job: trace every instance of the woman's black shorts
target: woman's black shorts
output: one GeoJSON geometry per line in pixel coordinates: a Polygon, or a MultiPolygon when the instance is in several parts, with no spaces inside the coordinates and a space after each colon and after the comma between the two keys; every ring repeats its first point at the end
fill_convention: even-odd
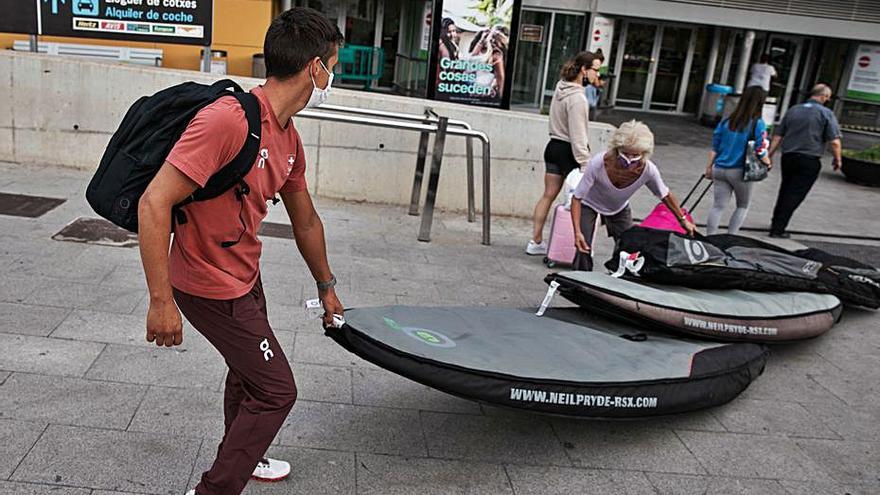
{"type": "Polygon", "coordinates": [[[558,175],[565,177],[573,170],[580,166],[574,157],[571,145],[569,142],[552,138],[545,147],[544,156],[546,173],[558,175]]]}

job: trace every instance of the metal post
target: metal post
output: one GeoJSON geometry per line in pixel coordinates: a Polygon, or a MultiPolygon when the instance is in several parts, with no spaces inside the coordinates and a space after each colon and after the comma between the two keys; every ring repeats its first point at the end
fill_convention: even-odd
{"type": "MultiPolygon", "coordinates": [[[[380,52],[384,49],[382,44],[383,40],[385,4],[385,0],[377,0],[375,4],[376,6],[374,42],[373,41],[374,48],[378,49],[378,51],[373,51],[371,55],[371,74],[377,74],[379,70],[379,57],[378,52],[380,52]]],[[[371,79],[369,82],[369,88],[375,89],[378,85],[378,79],[371,79]]]]}
{"type": "Polygon", "coordinates": [[[742,51],[735,78],[734,91],[741,94],[745,87],[747,80],[751,54],[755,38],[755,31],[749,29],[745,34],[742,44],[742,51]]]}
{"type": "Polygon", "coordinates": [[[686,97],[690,79],[690,75],[695,51],[697,34],[696,29],[691,29],[691,33],[688,50],[683,70],[683,74],[676,105],[676,111],[680,113],[683,112],[686,97]]]}
{"type": "Polygon", "coordinates": [[[700,101],[697,114],[698,118],[702,117],[704,109],[703,106],[708,85],[713,83],[718,60],[721,35],[721,28],[716,26],[713,30],[713,37],[703,84],[701,91],[700,101]]]}
{"type": "Polygon", "coordinates": [[[724,60],[722,66],[722,72],[718,82],[723,85],[728,85],[730,69],[732,63],[732,59],[735,47],[736,37],[737,39],[737,33],[732,31],[727,34],[729,34],[726,45],[724,60]]]}
{"type": "Polygon", "coordinates": [[[555,18],[556,14],[554,11],[551,15],[550,26],[547,35],[547,46],[545,54],[544,66],[542,72],[543,76],[539,78],[540,82],[540,87],[538,88],[537,95],[539,99],[537,105],[540,113],[543,109],[544,103],[544,95],[547,83],[550,59],[553,43],[553,34],[555,27],[555,18]]]}
{"type": "Polygon", "coordinates": [[[616,106],[617,98],[621,79],[621,75],[623,64],[623,59],[625,55],[626,42],[628,33],[629,20],[624,20],[622,26],[620,34],[620,42],[618,43],[617,54],[615,61],[614,75],[615,75],[613,87],[611,88],[610,101],[611,106],[616,106]]]}
{"type": "Polygon", "coordinates": [[[467,183],[468,205],[468,222],[473,223],[476,215],[475,208],[475,196],[474,175],[473,152],[473,145],[472,138],[467,137],[466,140],[467,168],[467,183]]]}
{"type": "Polygon", "coordinates": [[[30,51],[35,53],[39,51],[38,44],[38,39],[37,35],[30,35],[29,38],[29,47],[30,51]]]}
{"type": "Polygon", "coordinates": [[[486,139],[483,143],[482,155],[483,167],[482,174],[483,198],[483,209],[482,214],[483,218],[482,245],[490,245],[490,224],[491,220],[490,201],[490,150],[490,142],[486,139]]]}
{"type": "Polygon", "coordinates": [[[430,235],[437,190],[439,183],[439,178],[442,161],[448,122],[448,117],[440,117],[437,124],[437,128],[432,155],[432,166],[429,178],[425,207],[422,216],[421,226],[419,233],[418,240],[424,242],[430,242],[430,235]]]}
{"type": "Polygon", "coordinates": [[[423,178],[427,153],[428,144],[430,137],[429,132],[423,130],[420,134],[419,148],[417,154],[417,160],[414,175],[410,206],[408,214],[416,217],[419,213],[419,205],[423,178]]]}
{"type": "Polygon", "coordinates": [[[203,46],[202,68],[202,72],[210,73],[211,69],[212,50],[211,45],[203,46]]]}
{"type": "Polygon", "coordinates": [[[779,110],[780,119],[785,115],[790,105],[791,97],[794,90],[795,82],[799,67],[803,44],[803,39],[798,39],[797,42],[793,62],[789,73],[789,77],[787,82],[781,107],[779,110]]]}

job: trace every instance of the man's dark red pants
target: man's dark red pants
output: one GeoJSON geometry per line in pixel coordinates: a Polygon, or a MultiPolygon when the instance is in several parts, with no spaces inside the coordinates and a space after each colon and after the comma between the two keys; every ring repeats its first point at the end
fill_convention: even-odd
{"type": "Polygon", "coordinates": [[[225,433],[213,465],[202,477],[196,488],[197,495],[236,495],[241,493],[259,461],[263,456],[283,424],[297,397],[297,390],[289,363],[268,322],[265,299],[260,279],[245,296],[230,300],[212,300],[174,290],[175,301],[185,317],[222,355],[229,368],[226,380],[224,401],[225,433]]]}

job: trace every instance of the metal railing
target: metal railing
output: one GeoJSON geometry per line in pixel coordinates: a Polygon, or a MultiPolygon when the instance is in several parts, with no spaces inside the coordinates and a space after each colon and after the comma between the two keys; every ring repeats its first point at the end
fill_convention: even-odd
{"type": "Polygon", "coordinates": [[[484,132],[475,130],[466,122],[439,116],[428,108],[423,116],[418,115],[333,105],[323,105],[314,109],[300,111],[296,116],[333,122],[364,125],[420,132],[420,140],[409,210],[409,215],[417,215],[427,155],[427,150],[431,133],[435,135],[431,166],[424,209],[418,239],[429,243],[446,135],[466,137],[468,204],[468,222],[475,222],[475,198],[473,152],[473,139],[479,139],[482,143],[482,221],[482,244],[490,245],[491,210],[490,205],[490,177],[491,173],[490,140],[484,132]]]}

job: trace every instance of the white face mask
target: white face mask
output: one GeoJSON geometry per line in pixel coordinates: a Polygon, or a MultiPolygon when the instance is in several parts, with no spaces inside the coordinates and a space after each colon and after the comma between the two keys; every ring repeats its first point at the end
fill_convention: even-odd
{"type": "Polygon", "coordinates": [[[619,157],[618,161],[623,168],[629,168],[634,165],[639,163],[642,159],[643,155],[637,155],[633,157],[629,157],[618,151],[619,157]]]}
{"type": "Polygon", "coordinates": [[[313,84],[313,89],[309,99],[306,105],[307,108],[311,108],[316,107],[322,104],[327,100],[332,84],[335,75],[327,69],[323,62],[319,59],[321,66],[327,73],[329,78],[326,87],[322,89],[317,87],[314,78],[310,73],[310,77],[313,84]]]}

